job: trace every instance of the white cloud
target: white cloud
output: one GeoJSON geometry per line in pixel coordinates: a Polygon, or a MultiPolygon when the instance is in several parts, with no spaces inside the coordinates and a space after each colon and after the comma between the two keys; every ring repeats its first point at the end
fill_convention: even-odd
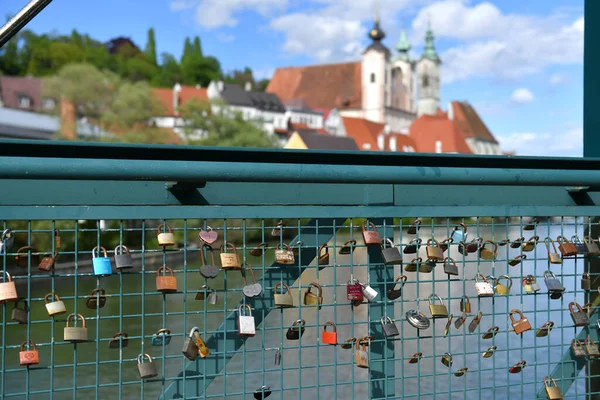
{"type": "Polygon", "coordinates": [[[529,132],[521,133],[515,133],[496,137],[504,151],[516,151],[517,155],[544,156],[557,156],[580,157],[583,155],[583,128],[579,127],[555,134],[545,133],[533,133],[529,132]]]}
{"type": "Polygon", "coordinates": [[[551,77],[549,81],[550,85],[559,85],[568,81],[570,77],[566,74],[562,73],[554,73],[551,77]]]}
{"type": "Polygon", "coordinates": [[[534,100],[534,96],[531,92],[531,91],[526,88],[518,88],[513,91],[511,98],[512,101],[516,103],[523,104],[530,103],[534,100]]]}
{"type": "Polygon", "coordinates": [[[219,34],[218,32],[217,37],[219,40],[220,41],[226,43],[226,42],[230,42],[236,39],[236,36],[232,34],[220,33],[219,34]]]}

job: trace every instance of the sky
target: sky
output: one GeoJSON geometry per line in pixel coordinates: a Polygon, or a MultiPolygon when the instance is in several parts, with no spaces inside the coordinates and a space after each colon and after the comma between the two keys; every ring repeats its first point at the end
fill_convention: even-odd
{"type": "MultiPolygon", "coordinates": [[[[520,155],[582,156],[583,127],[583,0],[380,0],[381,25],[387,36],[383,43],[393,50],[402,28],[406,29],[415,59],[421,55],[426,27],[429,20],[436,38],[436,48],[442,60],[441,106],[445,110],[450,100],[470,101],[506,152],[515,150],[520,155]]],[[[225,72],[250,66],[258,78],[269,78],[277,67],[295,66],[360,60],[362,50],[369,44],[367,32],[372,27],[376,0],[105,0],[99,1],[55,0],[27,26],[37,33],[58,32],[66,35],[74,28],[104,42],[119,35],[130,37],[141,47],[145,46],[148,28],[153,27],[156,33],[158,51],[180,56],[186,36],[200,36],[204,53],[218,57],[225,72]]],[[[28,0],[3,0],[0,4],[0,15],[12,15],[26,4],[28,0]]]]}

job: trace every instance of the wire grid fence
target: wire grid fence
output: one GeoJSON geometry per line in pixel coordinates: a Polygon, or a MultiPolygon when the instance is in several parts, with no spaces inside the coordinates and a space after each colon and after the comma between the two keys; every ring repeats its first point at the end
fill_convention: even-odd
{"type": "MultiPolygon", "coordinates": [[[[373,220],[382,238],[390,238],[403,258],[403,265],[384,265],[379,246],[365,246],[360,219],[285,220],[280,236],[276,234],[278,220],[237,220],[4,221],[4,229],[12,229],[16,243],[1,255],[3,269],[11,274],[20,297],[28,303],[28,318],[25,324],[11,321],[12,303],[2,304],[0,397],[36,399],[89,398],[171,398],[172,383],[178,386],[176,397],[205,399],[267,397],[284,399],[379,398],[374,388],[383,387],[383,393],[395,392],[386,398],[458,398],[531,399],[538,391],[580,331],[597,339],[596,326],[575,327],[567,309],[571,300],[585,306],[592,292],[582,290],[580,282],[591,256],[564,257],[561,264],[550,264],[543,238],[583,236],[597,226],[590,217],[559,217],[543,219],[533,224],[526,218],[486,218],[424,219],[414,234],[409,233],[415,218],[373,220]],[[496,260],[482,260],[478,251],[465,255],[459,252],[459,243],[450,243],[443,256],[454,258],[460,275],[448,276],[439,262],[429,273],[407,271],[407,266],[418,256],[427,264],[427,241],[433,238],[440,242],[449,237],[464,222],[469,240],[479,237],[499,243],[496,260]],[[220,244],[235,244],[241,262],[253,270],[264,291],[251,301],[243,295],[244,280],[239,270],[220,271],[215,279],[204,279],[198,269],[211,258],[201,261],[201,241],[198,234],[210,228],[219,235],[212,246],[218,266],[220,244]],[[115,245],[126,244],[135,261],[134,269],[115,270],[110,276],[96,277],[91,269],[92,247],[105,246],[112,261],[115,245]],[[237,335],[236,324],[223,323],[232,312],[236,321],[239,302],[250,304],[256,321],[256,336],[227,345],[207,340],[212,336],[225,340],[237,335]],[[407,323],[406,312],[414,308],[430,318],[429,295],[438,295],[454,318],[446,334],[447,317],[432,319],[430,328],[419,330],[407,323]],[[508,295],[478,298],[474,278],[479,273],[487,277],[511,276],[512,286],[508,295]],[[180,351],[191,329],[197,326],[211,353],[189,364],[180,351]],[[74,344],[62,338],[67,314],[82,314],[87,322],[88,342],[74,344]],[[286,282],[292,289],[293,307],[283,308],[273,304],[273,288],[287,277],[280,272],[294,270],[301,278],[286,282]],[[352,276],[379,292],[374,300],[353,305],[347,298],[347,285],[352,276]],[[156,291],[156,270],[163,265],[171,267],[177,279],[177,292],[165,294],[156,291]],[[357,368],[354,345],[350,349],[341,347],[348,339],[368,337],[369,369],[357,368]],[[36,342],[40,363],[27,367],[19,366],[20,344],[29,340],[36,342]],[[294,266],[274,263],[274,249],[287,243],[300,248],[294,266]],[[550,300],[544,281],[544,271],[551,270],[566,289],[561,299],[550,300]],[[157,367],[158,377],[143,381],[138,373],[138,354],[149,354],[157,367]],[[508,312],[521,309],[533,328],[519,336],[513,332],[508,312]],[[68,313],[51,317],[46,312],[44,296],[49,293],[59,295],[68,313]],[[312,281],[321,284],[323,300],[320,308],[304,304],[304,296],[312,281]],[[174,233],[176,246],[159,247],[156,238],[158,224],[168,224],[174,233]],[[321,244],[307,237],[315,234],[332,232],[327,244],[329,259],[320,266],[317,261],[321,244]],[[400,298],[391,301],[386,294],[400,274],[408,277],[400,298]],[[52,271],[38,271],[36,257],[55,253],[59,255],[52,271]],[[102,308],[85,306],[93,289],[106,290],[106,305],[102,308]],[[335,323],[338,346],[322,343],[323,326],[329,321],[335,323]],[[541,289],[538,293],[525,293],[521,278],[534,274],[541,289]],[[385,337],[380,320],[389,316],[399,330],[399,336],[385,337]],[[461,328],[454,323],[461,316],[460,301],[469,296],[472,309],[461,328]],[[304,333],[295,341],[285,336],[296,320],[306,321],[304,333]],[[152,338],[162,328],[170,330],[171,341],[154,346],[152,338]],[[541,238],[530,252],[524,252],[519,237],[528,240],[535,235],[541,238]],[[115,348],[109,344],[117,332],[125,332],[129,339],[115,348]],[[535,332],[549,320],[555,326],[545,338],[535,332]],[[342,247],[350,239],[358,241],[351,254],[339,254],[342,247]],[[414,238],[423,240],[415,255],[405,253],[414,238]],[[218,294],[216,305],[208,302],[206,284],[218,294]],[[479,311],[483,317],[473,333],[468,328],[479,311]],[[262,241],[270,244],[258,256],[250,254],[262,241]],[[526,366],[518,373],[510,373],[510,368],[524,359],[526,366]],[[185,380],[194,380],[197,390],[186,394],[185,380]],[[517,265],[509,267],[508,262],[523,253],[528,256],[517,265]],[[482,337],[495,325],[499,332],[489,340],[482,337]],[[453,357],[449,368],[440,361],[447,352],[453,357]],[[26,255],[27,263],[15,266],[15,257],[26,255]],[[23,246],[35,247],[30,253],[17,252],[23,246]],[[200,372],[199,376],[189,375],[190,369],[200,372]],[[462,368],[469,369],[459,377],[462,368]]],[[[582,373],[564,398],[581,398],[599,393],[586,393],[586,384],[599,376],[582,373]]],[[[598,273],[591,273],[592,288],[598,288],[598,273]]]]}

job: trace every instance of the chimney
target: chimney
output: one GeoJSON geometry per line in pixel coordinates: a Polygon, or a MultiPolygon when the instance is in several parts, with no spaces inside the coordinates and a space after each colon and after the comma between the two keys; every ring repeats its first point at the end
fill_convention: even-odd
{"type": "Polygon", "coordinates": [[[385,151],[385,139],[384,134],[379,134],[377,138],[377,143],[379,150],[383,151],[384,149],[385,151]]]}
{"type": "Polygon", "coordinates": [[[448,111],[447,113],[449,121],[454,119],[453,104],[451,101],[448,106],[448,111]]]}
{"type": "Polygon", "coordinates": [[[384,133],[386,136],[390,134],[391,133],[391,129],[389,125],[390,124],[385,124],[384,127],[384,133]]]}
{"type": "Polygon", "coordinates": [[[201,89],[201,85],[200,84],[196,84],[195,88],[197,89],[201,89]]]}
{"type": "Polygon", "coordinates": [[[252,91],[252,83],[250,82],[246,82],[245,85],[245,91],[248,92],[252,91]]]}
{"type": "Polygon", "coordinates": [[[179,109],[179,95],[182,89],[180,84],[178,83],[177,82],[174,86],[173,91],[173,108],[175,115],[179,115],[178,107],[179,109]]]}
{"type": "Polygon", "coordinates": [[[62,99],[60,104],[61,110],[61,133],[64,138],[70,140],[76,140],[76,123],[75,108],[72,102],[66,99],[62,99]]]}
{"type": "Polygon", "coordinates": [[[219,92],[223,92],[224,88],[224,82],[222,81],[218,81],[217,84],[217,88],[219,92]]]}
{"type": "Polygon", "coordinates": [[[394,135],[394,137],[390,137],[389,141],[389,145],[390,151],[395,152],[397,151],[397,139],[394,135]]]}

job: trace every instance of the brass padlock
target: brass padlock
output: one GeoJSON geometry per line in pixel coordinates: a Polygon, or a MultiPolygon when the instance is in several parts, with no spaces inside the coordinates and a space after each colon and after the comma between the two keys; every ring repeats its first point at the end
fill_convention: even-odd
{"type": "Polygon", "coordinates": [[[468,372],[468,367],[463,367],[454,372],[454,374],[456,377],[460,377],[464,375],[468,372]]]}
{"type": "Polygon", "coordinates": [[[88,331],[86,327],[86,322],[84,317],[80,314],[71,314],[67,317],[66,324],[64,331],[64,340],[74,342],[84,342],[88,340],[88,331]],[[82,326],[78,327],[76,326],[78,317],[81,321],[82,326]],[[69,321],[73,318],[74,322],[74,326],[72,327],[69,326],[69,321]]]}
{"type": "Polygon", "coordinates": [[[37,350],[35,342],[28,340],[30,341],[25,341],[21,343],[19,356],[20,364],[26,366],[31,365],[35,365],[39,364],[39,353],[37,350]],[[29,349],[27,351],[25,348],[26,345],[29,349]]]}
{"type": "Polygon", "coordinates": [[[514,257],[514,258],[508,261],[508,264],[511,266],[516,266],[521,263],[521,261],[526,259],[527,257],[527,255],[525,254],[521,254],[514,257]]]}
{"type": "Polygon", "coordinates": [[[320,310],[320,306],[323,302],[322,291],[322,286],[315,282],[310,283],[307,291],[304,296],[304,305],[311,305],[316,307],[320,310]],[[312,290],[313,286],[316,290],[316,293],[313,293],[312,290]]]}
{"type": "Polygon", "coordinates": [[[274,293],[274,303],[276,306],[287,307],[293,307],[293,300],[289,286],[283,282],[278,282],[273,289],[274,293]],[[281,293],[277,293],[277,288],[281,286],[287,290],[281,293]]]}
{"type": "Polygon", "coordinates": [[[61,241],[60,230],[58,229],[54,229],[54,247],[55,249],[59,249],[61,246],[61,241]]]}
{"type": "Polygon", "coordinates": [[[576,256],[578,252],[576,246],[565,237],[561,235],[559,236],[558,236],[556,240],[559,244],[559,250],[561,253],[563,257],[567,257],[576,256]]]}
{"type": "Polygon", "coordinates": [[[436,261],[432,260],[429,259],[424,262],[420,262],[418,265],[418,271],[422,273],[431,273],[436,265],[436,261]]]}
{"type": "Polygon", "coordinates": [[[294,254],[289,245],[284,244],[282,245],[277,245],[275,252],[275,261],[279,264],[286,265],[290,265],[295,263],[295,258],[294,254]]]}
{"type": "Polygon", "coordinates": [[[453,362],[452,356],[450,352],[449,354],[448,352],[443,355],[441,360],[442,364],[449,368],[452,366],[453,362]]]}
{"type": "Polygon", "coordinates": [[[494,241],[486,241],[483,243],[483,247],[480,248],[479,253],[480,258],[487,260],[495,260],[496,258],[498,246],[494,241]],[[489,248],[488,245],[492,245],[492,249],[489,248]]]}
{"type": "Polygon", "coordinates": [[[598,347],[591,337],[590,339],[590,337],[584,339],[584,344],[586,349],[587,355],[591,358],[595,358],[600,357],[600,351],[598,347]]]}
{"type": "Polygon", "coordinates": [[[522,251],[526,252],[530,252],[533,251],[539,240],[539,236],[532,236],[528,241],[522,244],[522,251]]]}
{"type": "Polygon", "coordinates": [[[196,335],[200,338],[199,332],[199,328],[195,326],[195,327],[191,328],[190,332],[184,343],[183,349],[182,350],[182,354],[188,359],[192,361],[196,360],[199,354],[199,349],[197,344],[196,335]]]}
{"type": "Polygon", "coordinates": [[[382,255],[385,265],[402,265],[402,258],[398,248],[394,244],[388,237],[382,241],[382,255]],[[386,248],[386,244],[389,244],[390,248],[386,248]]]}
{"type": "Polygon", "coordinates": [[[420,352],[413,354],[413,355],[408,361],[409,364],[414,364],[418,363],[423,356],[422,352],[420,352]]]}
{"type": "Polygon", "coordinates": [[[406,272],[415,272],[419,269],[421,262],[422,264],[422,258],[420,257],[416,257],[418,258],[413,258],[404,268],[406,272]]]}
{"type": "Polygon", "coordinates": [[[357,244],[356,240],[352,239],[347,241],[346,241],[340,249],[339,252],[340,255],[345,255],[352,254],[357,244]]]}
{"type": "Polygon", "coordinates": [[[325,265],[329,264],[329,255],[328,246],[326,242],[319,247],[318,252],[318,265],[325,265]]]}
{"type": "Polygon", "coordinates": [[[427,257],[429,260],[438,261],[442,261],[444,258],[443,252],[439,245],[438,241],[432,238],[427,241],[426,251],[427,257]]]}
{"type": "Polygon", "coordinates": [[[54,266],[59,253],[55,251],[53,256],[47,256],[42,258],[38,266],[38,270],[45,271],[50,271],[54,266]]]}
{"type": "Polygon", "coordinates": [[[482,274],[477,274],[475,277],[475,286],[479,297],[492,297],[494,294],[494,290],[492,286],[486,279],[482,274]],[[481,278],[481,281],[478,279],[481,278]]]}
{"type": "Polygon", "coordinates": [[[482,335],[482,339],[490,339],[497,335],[500,329],[498,326],[494,326],[490,328],[489,328],[487,332],[486,332],[482,335]]]}
{"type": "Polygon", "coordinates": [[[480,323],[483,316],[482,312],[480,311],[473,319],[469,325],[469,327],[468,329],[470,333],[472,333],[476,330],[480,323]]]}
{"type": "Polygon", "coordinates": [[[444,331],[444,336],[447,336],[449,332],[453,318],[453,314],[450,314],[448,317],[448,318],[444,331]]]}
{"type": "Polygon", "coordinates": [[[158,374],[156,366],[150,355],[146,354],[140,354],[137,359],[138,361],[138,369],[141,379],[148,379],[156,377],[158,374]],[[149,361],[144,362],[145,358],[149,361]]]}
{"type": "Polygon", "coordinates": [[[397,327],[394,322],[390,317],[386,316],[385,316],[381,318],[381,322],[384,334],[387,337],[391,337],[398,336],[399,332],[397,327]]]}
{"type": "Polygon", "coordinates": [[[109,342],[109,348],[112,349],[120,349],[128,347],[129,340],[128,338],[128,334],[125,332],[117,332],[109,342]]]}
{"type": "Polygon", "coordinates": [[[510,319],[513,327],[516,334],[521,334],[526,331],[531,329],[531,326],[528,320],[519,309],[514,309],[510,311],[509,316],[510,319]],[[513,314],[519,314],[520,318],[519,320],[515,321],[513,314]]]}
{"type": "Polygon", "coordinates": [[[520,248],[523,244],[525,242],[525,238],[524,237],[520,237],[515,240],[511,242],[510,242],[509,246],[512,248],[520,248]]]}
{"type": "Polygon", "coordinates": [[[571,345],[572,350],[575,357],[586,357],[587,354],[585,349],[581,341],[576,338],[572,340],[571,345]]]}
{"type": "Polygon", "coordinates": [[[106,296],[105,291],[103,288],[99,288],[93,290],[90,295],[86,301],[86,306],[91,309],[102,308],[105,306],[106,302],[106,296]]]}
{"type": "Polygon", "coordinates": [[[556,248],[554,241],[551,238],[547,237],[544,240],[545,245],[547,249],[549,262],[552,264],[562,264],[562,259],[560,255],[557,251],[556,248]],[[549,248],[551,243],[553,249],[549,248]]]}
{"type": "Polygon", "coordinates": [[[393,300],[395,300],[402,296],[402,290],[407,280],[407,276],[402,275],[397,278],[396,279],[394,283],[390,289],[388,289],[387,294],[388,299],[393,300]]]}
{"type": "Polygon", "coordinates": [[[415,219],[415,220],[412,225],[409,226],[407,230],[407,234],[411,234],[412,235],[416,234],[419,229],[422,222],[420,219],[415,219]]]}
{"type": "Polygon", "coordinates": [[[297,320],[296,320],[286,333],[286,338],[289,340],[299,340],[299,339],[303,334],[305,330],[305,324],[306,324],[305,320],[301,319],[297,320]]]}
{"type": "Polygon", "coordinates": [[[577,302],[574,301],[569,303],[568,307],[570,312],[570,314],[574,323],[576,327],[588,326],[590,323],[588,315],[583,309],[577,302]],[[573,308],[576,307],[577,311],[573,308]]]}
{"type": "Polygon", "coordinates": [[[198,236],[201,241],[210,246],[211,245],[218,239],[218,233],[211,228],[211,227],[207,225],[206,230],[202,229],[200,231],[198,236]]]}
{"type": "Polygon", "coordinates": [[[554,326],[554,322],[550,321],[546,321],[536,332],[536,336],[539,337],[546,337],[550,333],[554,326]]]}
{"type": "Polygon", "coordinates": [[[404,247],[403,252],[405,254],[414,254],[418,253],[422,240],[421,238],[416,238],[414,239],[413,239],[404,247]]]}
{"type": "Polygon", "coordinates": [[[587,291],[592,290],[591,284],[592,286],[591,278],[588,272],[587,272],[583,274],[581,280],[581,289],[587,291]]]}
{"type": "Polygon", "coordinates": [[[544,376],[544,384],[546,393],[548,400],[559,400],[563,399],[563,396],[561,391],[553,377],[546,376],[545,378],[544,376]]]}
{"type": "Polygon", "coordinates": [[[372,230],[367,230],[367,222],[363,220],[362,227],[362,234],[364,241],[365,245],[381,245],[381,238],[379,233],[377,230],[375,225],[371,222],[368,223],[372,230]]]}
{"type": "Polygon", "coordinates": [[[220,250],[221,267],[225,270],[241,270],[241,264],[237,253],[237,249],[235,245],[229,242],[226,245],[224,244],[221,245],[220,250]],[[232,252],[230,254],[226,251],[231,248],[232,252]]]}
{"type": "Polygon", "coordinates": [[[238,308],[238,334],[241,336],[252,337],[256,335],[255,320],[253,316],[251,308],[248,304],[244,305],[240,304],[238,308]]]}
{"type": "Polygon", "coordinates": [[[584,244],[586,245],[588,252],[589,255],[594,256],[599,256],[600,254],[600,248],[596,242],[598,241],[594,240],[589,236],[585,236],[584,239],[584,244]]]}
{"type": "Polygon", "coordinates": [[[457,318],[454,325],[456,329],[460,329],[460,327],[462,327],[466,321],[466,314],[464,314],[457,318]]]}
{"type": "Polygon", "coordinates": [[[512,287],[512,279],[507,275],[502,275],[495,280],[495,290],[496,294],[505,296],[509,294],[512,287]],[[508,281],[508,286],[505,285],[499,282],[503,279],[508,281]]]}
{"type": "Polygon", "coordinates": [[[164,265],[157,270],[156,285],[157,291],[164,293],[177,292],[177,280],[175,276],[172,269],[164,265]],[[161,271],[163,271],[163,275],[161,275],[161,271]],[[165,275],[168,273],[170,275],[165,275]]]}
{"type": "Polygon", "coordinates": [[[258,257],[262,256],[269,247],[269,244],[266,242],[262,242],[249,251],[250,255],[257,257],[258,257]]]}
{"type": "Polygon", "coordinates": [[[39,255],[34,247],[30,246],[25,246],[18,249],[16,254],[15,259],[17,266],[27,267],[29,263],[29,258],[31,261],[30,265],[35,265],[39,264],[39,255]]]}
{"type": "Polygon", "coordinates": [[[482,357],[484,358],[488,358],[492,357],[497,349],[497,346],[491,346],[482,353],[482,357]]]}
{"type": "Polygon", "coordinates": [[[449,237],[449,238],[444,239],[439,245],[442,250],[442,252],[446,252],[448,249],[450,244],[451,244],[454,242],[452,238],[449,237]]]}
{"type": "Polygon", "coordinates": [[[64,303],[57,295],[52,293],[48,293],[44,298],[45,302],[45,306],[49,315],[52,316],[66,313],[66,308],[64,303]],[[52,298],[53,302],[49,302],[50,298],[52,298]]]}
{"type": "Polygon", "coordinates": [[[471,313],[471,305],[469,297],[465,295],[465,296],[462,297],[460,301],[460,311],[461,311],[467,314],[471,313]]]}
{"type": "Polygon", "coordinates": [[[272,228],[271,235],[273,237],[281,237],[283,234],[284,226],[286,225],[282,222],[284,221],[279,221],[273,229],[272,228]]]}
{"type": "Polygon", "coordinates": [[[448,315],[448,311],[441,297],[435,294],[431,294],[428,298],[429,303],[429,307],[432,318],[443,317],[447,317],[448,315]],[[435,304],[435,299],[439,300],[440,304],[435,304]]]}
{"type": "Polygon", "coordinates": [[[166,224],[162,224],[158,226],[157,235],[158,245],[161,246],[171,246],[175,244],[174,234],[173,234],[170,226],[166,224]],[[166,230],[166,232],[162,232],[161,229],[164,227],[166,230]]]}
{"type": "Polygon", "coordinates": [[[361,368],[369,369],[369,359],[367,347],[364,337],[356,342],[356,348],[355,355],[356,365],[361,368]]]}
{"type": "Polygon", "coordinates": [[[27,300],[23,299],[19,299],[15,303],[12,311],[12,315],[11,317],[12,321],[18,322],[22,324],[24,324],[28,322],[28,305],[27,300]],[[18,308],[18,305],[21,300],[23,300],[24,304],[24,308],[18,308]]]}

